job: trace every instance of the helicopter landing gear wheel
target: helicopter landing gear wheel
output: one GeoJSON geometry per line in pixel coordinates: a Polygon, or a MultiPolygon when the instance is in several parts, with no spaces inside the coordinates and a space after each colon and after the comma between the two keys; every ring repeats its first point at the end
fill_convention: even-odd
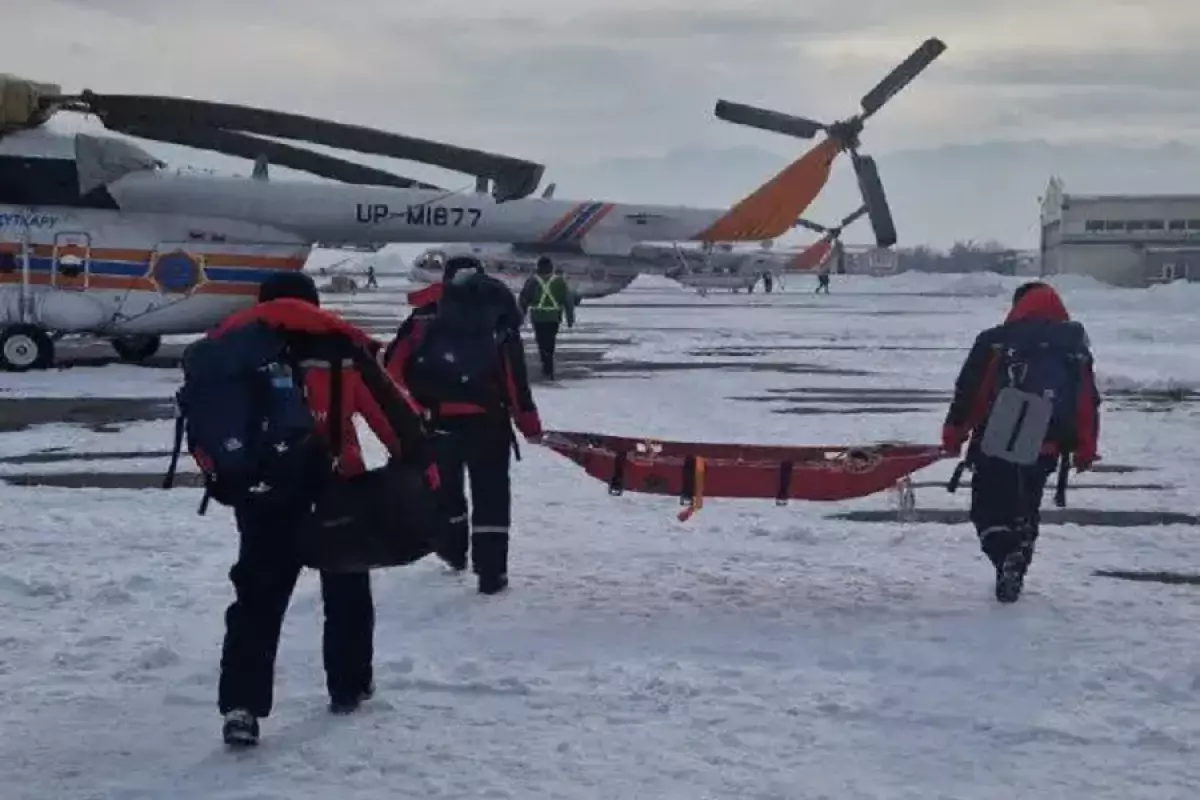
{"type": "Polygon", "coordinates": [[[45,331],[33,325],[19,324],[0,330],[0,371],[22,372],[49,368],[54,362],[54,343],[45,331]]]}
{"type": "Polygon", "coordinates": [[[158,351],[161,345],[161,337],[154,335],[134,335],[113,339],[111,343],[119,358],[126,363],[140,363],[154,356],[158,351]]]}

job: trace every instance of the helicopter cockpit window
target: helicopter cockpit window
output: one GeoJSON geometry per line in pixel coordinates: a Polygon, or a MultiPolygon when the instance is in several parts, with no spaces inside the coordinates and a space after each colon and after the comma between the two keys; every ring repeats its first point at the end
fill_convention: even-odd
{"type": "Polygon", "coordinates": [[[153,171],[165,165],[139,146],[129,141],[112,137],[78,134],[75,138],[75,152],[80,194],[85,195],[95,189],[109,184],[131,173],[145,171],[153,171]]]}

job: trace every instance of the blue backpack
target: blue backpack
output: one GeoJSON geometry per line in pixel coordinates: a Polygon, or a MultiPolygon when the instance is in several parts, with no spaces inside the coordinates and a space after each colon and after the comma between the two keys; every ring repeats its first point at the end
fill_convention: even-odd
{"type": "Polygon", "coordinates": [[[502,282],[483,274],[475,274],[462,283],[446,283],[435,315],[425,322],[411,357],[406,376],[409,382],[421,395],[435,397],[441,402],[462,402],[478,404],[486,408],[500,408],[505,403],[503,362],[501,350],[509,331],[520,325],[519,311],[511,292],[502,282]]]}
{"type": "Polygon", "coordinates": [[[284,334],[256,322],[189,345],[183,356],[184,383],[176,395],[177,414],[174,450],[163,488],[171,488],[185,435],[188,449],[203,474],[205,493],[198,513],[204,514],[210,498],[230,507],[250,502],[290,504],[307,501],[331,472],[332,464],[327,448],[315,434],[314,421],[305,400],[302,377],[292,363],[284,334]]]}
{"type": "Polygon", "coordinates": [[[1029,320],[1011,324],[997,347],[994,400],[985,424],[982,443],[984,453],[1020,463],[1033,463],[1044,440],[1055,442],[1063,454],[1071,451],[1077,446],[1076,411],[1079,396],[1082,365],[1090,358],[1086,333],[1076,321],[1063,323],[1029,320]]]}

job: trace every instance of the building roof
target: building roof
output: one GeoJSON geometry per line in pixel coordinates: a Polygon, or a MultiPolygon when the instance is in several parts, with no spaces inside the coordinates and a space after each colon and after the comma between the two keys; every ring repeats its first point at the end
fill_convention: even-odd
{"type": "Polygon", "coordinates": [[[1063,203],[1137,202],[1200,202],[1200,194],[1063,194],[1063,203]]]}

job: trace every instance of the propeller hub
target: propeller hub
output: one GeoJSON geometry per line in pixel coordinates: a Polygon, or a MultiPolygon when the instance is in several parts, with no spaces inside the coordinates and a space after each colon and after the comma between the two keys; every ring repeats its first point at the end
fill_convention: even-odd
{"type": "Polygon", "coordinates": [[[833,123],[827,126],[827,135],[842,144],[845,149],[854,150],[860,146],[860,135],[864,127],[864,122],[861,116],[856,116],[851,118],[833,123]]]}

